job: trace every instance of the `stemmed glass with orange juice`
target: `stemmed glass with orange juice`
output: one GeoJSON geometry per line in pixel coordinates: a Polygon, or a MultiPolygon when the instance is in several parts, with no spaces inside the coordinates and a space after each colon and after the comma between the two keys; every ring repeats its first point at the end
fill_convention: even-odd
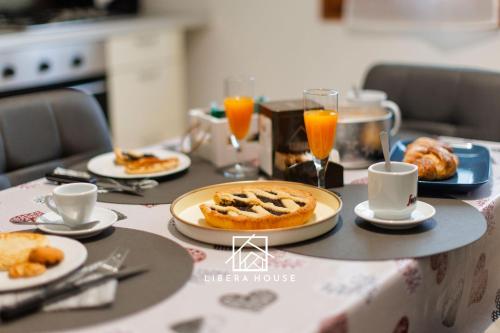
{"type": "Polygon", "coordinates": [[[334,146],[338,112],[338,92],[330,89],[310,89],[304,91],[303,95],[304,105],[304,119],[309,147],[313,156],[314,164],[317,172],[318,182],[318,187],[322,188],[326,188],[325,179],[326,169],[331,150],[334,146]]]}
{"type": "Polygon", "coordinates": [[[224,170],[224,176],[231,178],[240,178],[253,177],[257,175],[257,168],[247,163],[240,162],[240,154],[242,150],[242,144],[246,138],[250,128],[252,116],[254,109],[254,102],[253,98],[254,92],[254,77],[235,76],[226,79],[224,83],[225,87],[225,93],[224,106],[231,133],[231,142],[237,153],[237,163],[234,165],[224,170]]]}

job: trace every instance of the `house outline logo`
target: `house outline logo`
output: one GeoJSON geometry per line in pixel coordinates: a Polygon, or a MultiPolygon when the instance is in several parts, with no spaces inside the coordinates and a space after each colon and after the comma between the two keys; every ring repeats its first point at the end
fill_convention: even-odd
{"type": "Polygon", "coordinates": [[[230,261],[232,261],[232,270],[235,272],[268,272],[268,256],[274,257],[268,252],[268,236],[257,236],[254,234],[249,236],[232,236],[232,256],[225,261],[226,265],[230,261]],[[264,241],[264,246],[260,247],[252,242],[261,239],[264,241]],[[241,246],[236,245],[240,239],[245,239],[241,246]],[[250,249],[250,251],[242,251],[245,249],[250,249]]]}

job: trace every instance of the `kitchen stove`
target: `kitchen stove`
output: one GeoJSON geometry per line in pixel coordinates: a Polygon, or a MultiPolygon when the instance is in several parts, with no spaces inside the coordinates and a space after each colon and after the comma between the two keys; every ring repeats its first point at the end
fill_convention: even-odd
{"type": "Polygon", "coordinates": [[[103,77],[105,72],[104,41],[79,41],[76,43],[60,43],[49,45],[47,44],[23,47],[10,50],[0,50],[0,95],[18,90],[30,89],[57,84],[68,84],[72,82],[84,80],[94,77],[103,77]]]}
{"type": "Polygon", "coordinates": [[[24,30],[38,28],[43,28],[48,25],[61,24],[68,24],[84,22],[111,18],[105,10],[93,8],[71,8],[73,9],[49,10],[40,11],[35,14],[27,16],[11,15],[7,13],[0,13],[0,28],[11,30],[24,30]]]}
{"type": "Polygon", "coordinates": [[[80,40],[69,43],[37,44],[11,49],[0,49],[0,98],[34,92],[45,91],[59,88],[70,87],[81,90],[97,98],[106,115],[107,111],[107,105],[105,75],[105,58],[104,41],[85,41],[80,40]]]}

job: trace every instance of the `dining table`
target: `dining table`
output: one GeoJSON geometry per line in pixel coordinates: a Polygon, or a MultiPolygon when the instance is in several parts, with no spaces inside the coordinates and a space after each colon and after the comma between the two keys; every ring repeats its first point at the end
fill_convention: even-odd
{"type": "MultiPolygon", "coordinates": [[[[483,214],[487,222],[487,231],[478,241],[461,248],[427,257],[369,261],[355,260],[334,260],[296,254],[281,248],[271,248],[268,264],[267,278],[242,280],[234,279],[228,259],[231,255],[231,247],[207,244],[190,239],[177,231],[168,204],[135,205],[98,202],[98,206],[115,210],[127,217],[114,224],[115,229],[124,228],[143,231],[168,238],[181,246],[191,255],[194,265],[191,276],[181,289],[168,298],[126,316],[98,323],[91,323],[68,330],[74,332],[112,333],[153,332],[197,333],[206,332],[263,332],[284,333],[307,332],[338,333],[373,332],[483,332],[500,314],[500,143],[447,138],[459,142],[473,142],[489,148],[491,159],[491,173],[489,182],[471,192],[454,194],[453,197],[473,207],[483,214]]],[[[54,189],[54,185],[44,178],[0,191],[0,232],[21,231],[32,227],[9,223],[11,217],[38,211],[47,211],[42,198],[54,189]]],[[[367,184],[367,169],[344,170],[344,184],[367,184]]],[[[55,322],[65,311],[50,313],[55,322]]],[[[183,178],[189,183],[189,171],[183,178]]],[[[104,307],[98,311],[109,311],[104,307]]]]}

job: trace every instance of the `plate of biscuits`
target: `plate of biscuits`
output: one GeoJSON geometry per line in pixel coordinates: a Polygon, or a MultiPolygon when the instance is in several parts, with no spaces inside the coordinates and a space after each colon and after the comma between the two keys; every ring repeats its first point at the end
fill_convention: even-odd
{"type": "Polygon", "coordinates": [[[414,164],[418,166],[419,187],[434,190],[448,192],[468,192],[488,182],[490,174],[490,155],[488,149],[482,146],[469,143],[461,144],[450,144],[434,139],[426,137],[421,137],[414,140],[408,140],[398,141],[391,150],[390,159],[394,161],[401,161],[414,164]]]}
{"type": "MultiPolygon", "coordinates": [[[[305,184],[282,181],[241,181],[208,186],[188,192],[175,200],[170,208],[177,229],[183,234],[191,238],[207,243],[233,246],[233,236],[267,236],[269,246],[275,246],[299,242],[319,236],[331,230],[336,226],[342,206],[342,201],[335,193],[305,184]]],[[[263,238],[257,237],[253,243],[260,246],[263,238]]],[[[235,245],[240,245],[244,238],[235,238],[235,245]]]]}
{"type": "Polygon", "coordinates": [[[55,236],[48,236],[41,234],[29,232],[14,232],[8,233],[0,233],[0,292],[4,292],[34,287],[46,284],[63,277],[74,271],[84,263],[87,257],[87,250],[82,244],[74,240],[67,238],[55,236]]]}
{"type": "Polygon", "coordinates": [[[174,174],[188,169],[191,164],[191,160],[187,155],[177,152],[159,149],[123,150],[119,148],[115,148],[113,152],[103,154],[95,157],[90,160],[87,165],[87,169],[91,172],[97,175],[106,177],[122,179],[149,178],[156,178],[174,174]]]}

